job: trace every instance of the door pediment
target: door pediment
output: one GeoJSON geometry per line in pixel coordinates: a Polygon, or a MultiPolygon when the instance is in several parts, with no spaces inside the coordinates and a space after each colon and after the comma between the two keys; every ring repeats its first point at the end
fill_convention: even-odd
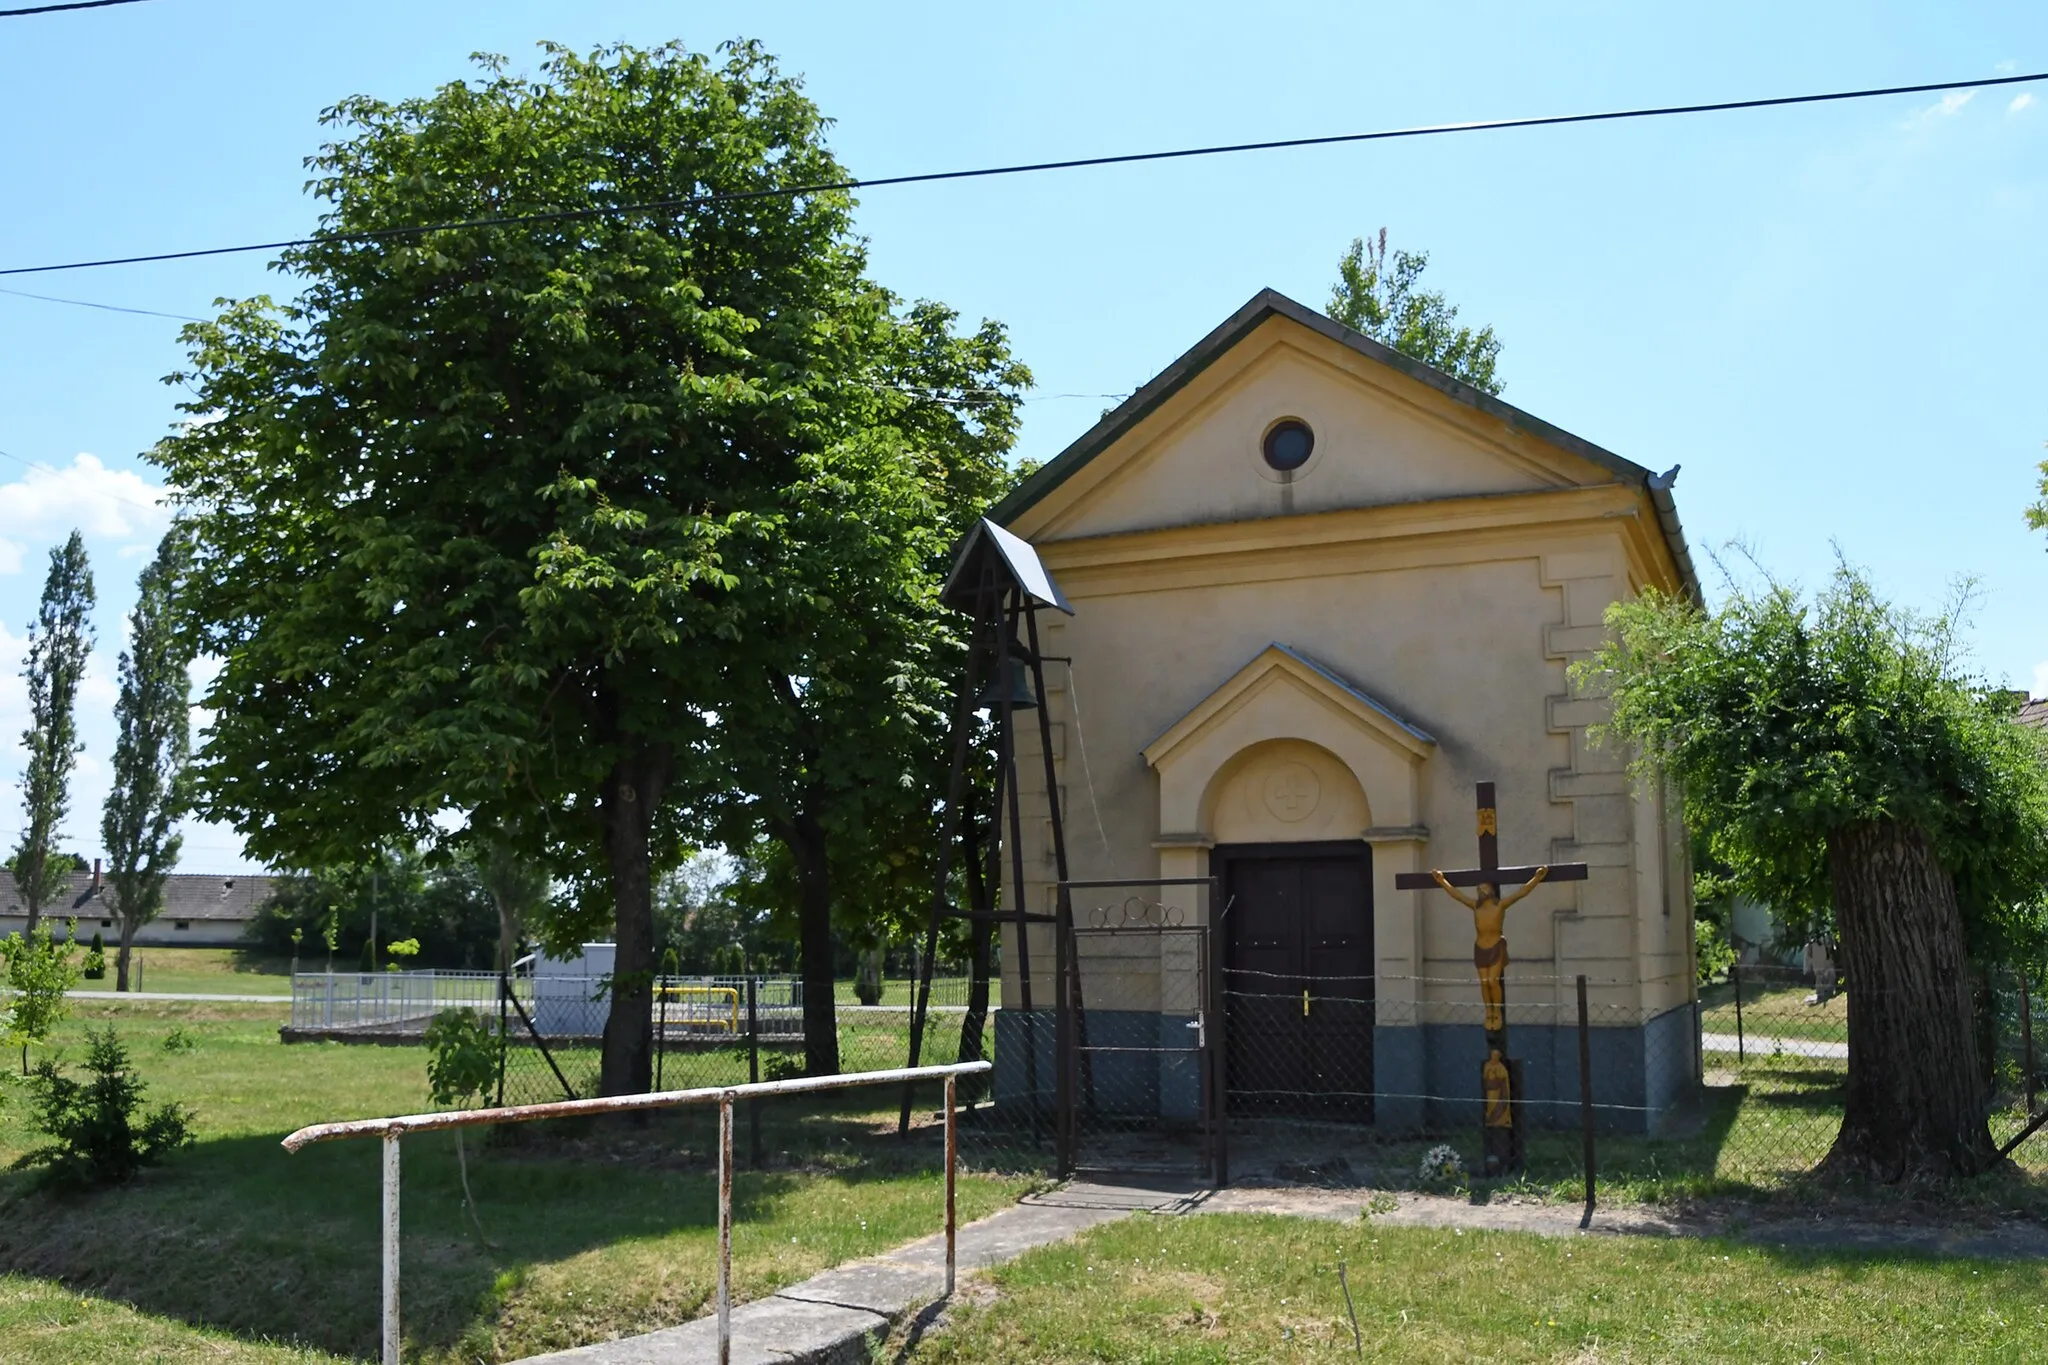
{"type": "MultiPolygon", "coordinates": [[[[1298,651],[1277,642],[1269,645],[1145,748],[1144,759],[1159,774],[1161,834],[1216,837],[1216,794],[1254,750],[1274,751],[1276,741],[1294,741],[1321,749],[1349,771],[1364,799],[1360,829],[1317,831],[1321,838],[1362,837],[1366,825],[1410,827],[1418,823],[1420,765],[1434,752],[1437,743],[1425,730],[1391,710],[1354,683],[1298,651]]],[[[1277,817],[1284,820],[1308,780],[1291,769],[1305,765],[1294,763],[1282,768],[1272,798],[1281,804],[1277,817]]]]}

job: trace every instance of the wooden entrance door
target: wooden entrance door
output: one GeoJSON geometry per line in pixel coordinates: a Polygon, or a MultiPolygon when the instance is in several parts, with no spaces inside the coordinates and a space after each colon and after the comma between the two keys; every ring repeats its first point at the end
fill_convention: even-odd
{"type": "Polygon", "coordinates": [[[1372,1111],[1374,992],[1369,847],[1361,843],[1223,846],[1214,851],[1228,908],[1223,925],[1227,1076],[1231,1111],[1312,1114],[1370,1119],[1372,1111]]]}

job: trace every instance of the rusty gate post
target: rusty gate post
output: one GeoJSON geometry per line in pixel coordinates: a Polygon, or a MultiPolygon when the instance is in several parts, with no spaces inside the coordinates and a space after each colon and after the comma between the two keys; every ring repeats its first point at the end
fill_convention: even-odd
{"type": "Polygon", "coordinates": [[[400,1137],[398,1129],[385,1132],[382,1140],[383,1176],[381,1296],[382,1302],[381,1339],[381,1365],[400,1365],[400,1137]]]}
{"type": "Polygon", "coordinates": [[[733,1158],[733,1099],[728,1091],[719,1099],[719,1175],[717,1308],[719,1365],[729,1365],[731,1342],[731,1261],[733,1158]]]}
{"type": "Polygon", "coordinates": [[[945,1079],[945,1174],[944,1179],[945,1201],[945,1236],[946,1250],[945,1295],[949,1300],[955,1292],[956,1278],[956,1169],[957,1165],[956,1076],[948,1075],[945,1079]]]}

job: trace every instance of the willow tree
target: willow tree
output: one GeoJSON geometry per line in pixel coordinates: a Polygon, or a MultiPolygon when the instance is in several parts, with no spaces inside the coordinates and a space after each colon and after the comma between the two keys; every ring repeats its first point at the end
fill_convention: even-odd
{"type": "Polygon", "coordinates": [[[1653,595],[1609,609],[1610,645],[1576,671],[1579,684],[1611,693],[1610,738],[1631,744],[1639,768],[1665,770],[1679,783],[1691,821],[1741,890],[1795,922],[1831,926],[1839,938],[1848,998],[1848,1059],[1843,1122],[1822,1170],[1883,1180],[1981,1172],[1997,1160],[1986,1122],[1987,1085],[1974,1034],[1970,963],[2040,959],[2048,872],[2048,749],[2037,732],[2012,724],[2010,698],[1967,677],[1957,658],[1954,614],[1922,619],[1883,602],[1862,574],[1843,567],[1810,604],[1785,586],[1738,592],[1711,615],[1681,600],[1653,595]]]}
{"type": "MultiPolygon", "coordinates": [[[[948,396],[951,373],[923,373],[892,298],[869,280],[847,193],[812,187],[850,179],[825,144],[826,118],[765,52],[742,43],[711,57],[675,46],[576,53],[549,46],[537,76],[511,76],[490,58],[481,77],[398,103],[355,97],[326,115],[342,135],[311,159],[313,192],[327,203],[319,233],[278,262],[303,288],[282,310],[251,300],[187,332],[191,422],[158,449],[195,534],[188,610],[197,648],[224,660],[205,702],[217,715],[195,762],[203,810],[240,828],[253,856],[302,867],[346,862],[396,836],[431,836],[437,812],[469,812],[472,832],[530,831],[561,890],[551,903],[610,920],[617,947],[600,1075],[606,1094],[644,1090],[652,1077],[653,879],[699,832],[733,679],[767,685],[744,645],[789,624],[776,603],[794,487],[831,482],[840,450],[862,449],[876,394],[948,396]]],[[[578,926],[556,923],[542,937],[573,943],[578,926]]]]}

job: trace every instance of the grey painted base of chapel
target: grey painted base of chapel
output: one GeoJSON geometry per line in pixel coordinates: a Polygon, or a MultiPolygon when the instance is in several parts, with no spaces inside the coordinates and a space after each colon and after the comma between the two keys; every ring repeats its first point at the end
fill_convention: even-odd
{"type": "MultiPolygon", "coordinates": [[[[1199,1057],[1189,1050],[1197,1037],[1190,1015],[1100,1010],[1087,1012],[1088,1044],[1093,1048],[1131,1048],[1137,1051],[1090,1051],[1085,1055],[1098,1113],[1192,1124],[1202,1113],[1199,1057]]],[[[1476,1126],[1480,1113],[1480,1064],[1485,1055],[1483,1030],[1475,1024],[1425,1024],[1374,1027],[1373,1125],[1385,1133],[1476,1126]]],[[[1678,1105],[1697,1091],[1695,1014],[1684,1004],[1638,1025],[1593,1027],[1589,1039],[1596,1123],[1602,1131],[1655,1135],[1678,1105]]],[[[1526,1122],[1535,1129],[1576,1129],[1581,1123],[1577,1027],[1517,1024],[1511,1029],[1511,1049],[1524,1068],[1526,1122]]],[[[1025,1108],[1034,1090],[1041,1110],[1050,1114],[1056,1104],[1055,1012],[1005,1009],[996,1014],[994,1097],[998,1107],[1025,1108]]]]}

